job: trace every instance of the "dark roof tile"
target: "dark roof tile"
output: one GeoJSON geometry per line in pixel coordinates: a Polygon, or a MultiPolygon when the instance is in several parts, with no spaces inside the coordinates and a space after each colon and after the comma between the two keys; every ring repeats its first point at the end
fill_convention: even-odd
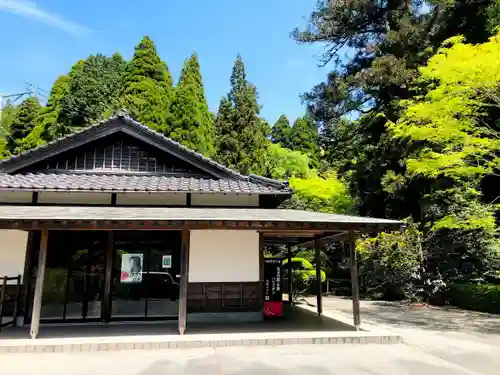
{"type": "Polygon", "coordinates": [[[131,192],[136,191],[149,192],[198,192],[260,194],[291,194],[290,189],[283,187],[279,188],[271,185],[254,182],[248,180],[210,179],[194,177],[184,177],[153,175],[129,175],[91,174],[36,173],[16,174],[0,173],[0,190],[55,191],[92,191],[131,192]]]}

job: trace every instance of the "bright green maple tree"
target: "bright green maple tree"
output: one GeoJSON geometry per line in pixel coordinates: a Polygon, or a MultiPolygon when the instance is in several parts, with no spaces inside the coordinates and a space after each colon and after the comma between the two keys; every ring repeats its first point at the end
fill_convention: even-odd
{"type": "Polygon", "coordinates": [[[266,165],[266,176],[275,179],[282,180],[286,180],[293,177],[304,178],[312,177],[316,175],[316,171],[311,169],[309,166],[309,160],[308,156],[298,151],[293,151],[289,149],[282,147],[281,144],[276,144],[272,143],[268,145],[265,167],[266,165]]]}
{"type": "Polygon", "coordinates": [[[413,144],[420,143],[425,145],[406,160],[407,173],[411,176],[422,175],[428,177],[472,178],[491,173],[499,166],[500,134],[485,122],[482,117],[487,114],[490,107],[500,105],[498,90],[500,82],[500,63],[498,59],[500,52],[500,35],[495,35],[488,42],[474,45],[465,43],[462,37],[450,38],[425,67],[421,68],[421,82],[438,82],[425,96],[406,102],[401,102],[406,108],[398,122],[389,126],[395,137],[404,139],[413,144]]]}
{"type": "Polygon", "coordinates": [[[205,95],[199,61],[197,55],[194,53],[185,61],[178,84],[175,89],[174,97],[171,106],[169,115],[171,132],[168,136],[189,148],[199,152],[207,156],[211,156],[214,150],[213,139],[213,124],[212,117],[209,111],[205,95]]]}
{"type": "Polygon", "coordinates": [[[426,181],[428,187],[419,198],[421,206],[423,239],[424,247],[435,264],[439,262],[439,268],[445,280],[463,280],[468,278],[490,275],[498,270],[500,255],[496,217],[497,205],[495,201],[487,201],[482,190],[484,179],[496,176],[499,164],[500,140],[496,119],[498,114],[500,101],[497,94],[500,87],[500,40],[498,35],[481,44],[467,44],[461,36],[448,39],[439,50],[420,71],[420,76],[414,85],[420,95],[400,103],[403,110],[399,120],[388,125],[391,136],[406,145],[407,153],[400,163],[404,168],[403,172],[387,171],[381,182],[388,193],[426,181]]]}

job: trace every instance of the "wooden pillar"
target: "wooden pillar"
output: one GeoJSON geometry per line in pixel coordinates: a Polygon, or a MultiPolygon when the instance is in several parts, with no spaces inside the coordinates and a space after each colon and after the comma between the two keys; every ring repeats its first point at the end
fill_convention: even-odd
{"type": "Polygon", "coordinates": [[[112,276],[112,272],[114,253],[114,231],[108,231],[107,234],[106,247],[105,252],[106,256],[105,261],[105,266],[104,291],[102,309],[102,318],[103,322],[109,322],[111,317],[111,298],[112,276]]]}
{"type": "Polygon", "coordinates": [[[319,245],[319,243],[315,238],[314,243],[315,252],[316,272],[316,283],[317,305],[317,311],[318,315],[322,315],[322,296],[321,273],[321,260],[320,251],[321,249],[319,245]]]}
{"type": "Polygon", "coordinates": [[[189,262],[189,249],[190,247],[189,242],[190,234],[189,230],[185,229],[182,231],[181,264],[180,288],[179,305],[178,328],[180,334],[183,335],[186,329],[187,315],[187,294],[188,284],[189,262]]]}
{"type": "Polygon", "coordinates": [[[33,259],[32,260],[33,255],[34,241],[36,237],[36,231],[29,231],[28,236],[25,257],[25,263],[23,272],[22,285],[22,301],[20,306],[23,311],[23,324],[27,324],[29,317],[29,307],[31,295],[31,275],[33,259]]]}
{"type": "Polygon", "coordinates": [[[351,281],[352,291],[353,313],[353,319],[354,325],[356,330],[360,330],[360,306],[359,285],[356,250],[355,247],[356,236],[355,232],[350,231],[348,236],[349,240],[350,263],[351,281]]]}
{"type": "Polygon", "coordinates": [[[293,283],[292,264],[291,266],[292,260],[292,245],[288,244],[287,247],[287,258],[288,278],[288,300],[291,305],[292,303],[292,287],[293,283]]]}
{"type": "Polygon", "coordinates": [[[35,285],[35,289],[32,313],[30,333],[32,339],[36,339],[39,333],[40,318],[42,302],[43,288],[45,271],[47,254],[48,234],[48,230],[42,230],[41,235],[40,246],[38,258],[37,271],[35,285]]]}

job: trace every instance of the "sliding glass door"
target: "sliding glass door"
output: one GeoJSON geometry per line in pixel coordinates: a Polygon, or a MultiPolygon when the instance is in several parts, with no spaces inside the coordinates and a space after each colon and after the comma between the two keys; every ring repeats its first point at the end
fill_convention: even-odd
{"type": "Polygon", "coordinates": [[[95,231],[51,231],[49,236],[48,249],[43,292],[41,318],[47,320],[77,321],[96,320],[101,319],[105,265],[105,232],[95,231]]]}
{"type": "MultiPolygon", "coordinates": [[[[111,249],[108,245],[108,231],[50,231],[42,301],[41,319],[46,322],[169,319],[177,319],[179,294],[181,231],[115,231],[111,249]],[[110,275],[110,295],[106,296],[106,275],[110,275]],[[109,258],[112,264],[106,264],[106,253],[113,254],[109,258]]],[[[26,317],[30,320],[38,254],[39,240],[33,243],[34,249],[29,253],[32,261],[28,303],[26,317]]]]}
{"type": "Polygon", "coordinates": [[[177,319],[178,313],[181,235],[179,231],[124,231],[115,233],[115,254],[113,268],[112,298],[111,305],[111,320],[172,319],[177,319]]]}

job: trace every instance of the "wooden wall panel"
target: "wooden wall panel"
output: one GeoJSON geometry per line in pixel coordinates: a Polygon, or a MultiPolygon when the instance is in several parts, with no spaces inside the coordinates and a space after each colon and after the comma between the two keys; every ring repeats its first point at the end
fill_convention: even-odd
{"type": "Polygon", "coordinates": [[[262,286],[262,282],[212,282],[206,283],[196,282],[188,284],[188,312],[247,312],[260,311],[263,305],[262,286]]]}

